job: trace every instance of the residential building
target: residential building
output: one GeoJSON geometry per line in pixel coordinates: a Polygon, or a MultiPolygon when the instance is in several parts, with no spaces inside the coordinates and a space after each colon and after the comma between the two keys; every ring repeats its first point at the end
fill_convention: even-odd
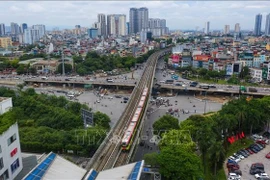
{"type": "Polygon", "coordinates": [[[262,69],[256,68],[249,68],[250,74],[251,77],[254,82],[261,82],[263,78],[262,77],[262,69]]]}
{"type": "Polygon", "coordinates": [[[98,22],[100,25],[99,29],[100,27],[100,34],[98,35],[105,36],[106,36],[107,32],[106,25],[106,18],[105,14],[98,14],[98,22]]]}
{"type": "Polygon", "coordinates": [[[11,33],[12,35],[16,35],[20,33],[20,29],[18,24],[13,22],[11,22],[11,33]]]}
{"type": "Polygon", "coordinates": [[[46,32],[45,25],[33,25],[33,29],[36,30],[40,31],[38,32],[39,36],[38,39],[42,38],[45,34],[46,32]]]}
{"type": "Polygon", "coordinates": [[[208,34],[209,34],[210,30],[210,22],[209,21],[205,23],[205,32],[203,33],[208,34]]]}
{"type": "Polygon", "coordinates": [[[131,34],[135,33],[135,34],[141,31],[142,29],[147,28],[148,28],[148,21],[149,13],[147,8],[143,7],[141,8],[130,8],[129,20],[130,26],[130,32],[131,34]]]}
{"type": "Polygon", "coordinates": [[[230,34],[230,25],[225,25],[224,30],[224,34],[230,34]]]}
{"type": "Polygon", "coordinates": [[[25,31],[28,27],[26,23],[22,23],[21,26],[21,33],[24,33],[25,31]]]}
{"type": "Polygon", "coordinates": [[[1,23],[0,26],[0,36],[4,36],[6,33],[5,28],[5,24],[1,23]]]}
{"type": "Polygon", "coordinates": [[[266,17],[266,21],[265,30],[265,35],[270,36],[270,12],[266,17]]]}
{"type": "Polygon", "coordinates": [[[94,39],[98,37],[98,29],[96,28],[92,28],[88,29],[88,34],[90,38],[94,39]]]}
{"type": "Polygon", "coordinates": [[[255,16],[255,20],[254,33],[255,36],[260,36],[261,34],[261,30],[262,18],[262,14],[258,14],[255,16]]]}
{"type": "Polygon", "coordinates": [[[24,43],[27,44],[33,44],[38,41],[40,40],[40,31],[36,29],[29,28],[25,30],[24,37],[24,43]]]}
{"type": "Polygon", "coordinates": [[[0,47],[5,48],[9,48],[7,47],[12,46],[12,42],[11,37],[0,37],[0,47]]]}
{"type": "Polygon", "coordinates": [[[2,124],[1,122],[1,129],[5,129],[4,131],[0,132],[0,179],[7,180],[13,180],[19,173],[22,169],[23,168],[22,163],[22,162],[20,143],[18,128],[18,124],[17,123],[13,124],[10,123],[6,124],[2,124]]]}
{"type": "Polygon", "coordinates": [[[241,24],[237,23],[236,22],[234,32],[236,33],[240,33],[240,25],[241,24]]]}
{"type": "Polygon", "coordinates": [[[126,34],[126,15],[122,14],[110,14],[112,15],[107,15],[107,19],[108,35],[121,36],[125,36],[126,34]]]}

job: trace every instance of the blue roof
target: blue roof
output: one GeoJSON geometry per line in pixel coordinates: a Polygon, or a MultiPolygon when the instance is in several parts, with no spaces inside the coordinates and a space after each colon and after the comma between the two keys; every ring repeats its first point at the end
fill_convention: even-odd
{"type": "Polygon", "coordinates": [[[93,170],[90,172],[89,178],[88,176],[87,180],[95,180],[98,174],[97,171],[93,170]]]}
{"type": "Polygon", "coordinates": [[[139,169],[143,168],[141,166],[143,165],[142,161],[140,161],[136,163],[133,169],[128,178],[128,180],[136,180],[140,178],[139,175],[140,177],[141,170],[139,169]]]}
{"type": "Polygon", "coordinates": [[[52,153],[50,153],[44,160],[29,173],[24,179],[25,180],[41,180],[43,176],[55,158],[56,156],[56,154],[52,153]]]}

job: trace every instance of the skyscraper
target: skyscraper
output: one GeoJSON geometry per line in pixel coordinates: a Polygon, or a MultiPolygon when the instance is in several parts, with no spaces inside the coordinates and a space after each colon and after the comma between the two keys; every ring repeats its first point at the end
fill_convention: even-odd
{"type": "Polygon", "coordinates": [[[209,34],[210,30],[210,22],[209,21],[205,23],[205,27],[204,31],[206,31],[203,33],[208,34],[209,34]]]}
{"type": "Polygon", "coordinates": [[[26,31],[24,30],[28,28],[26,27],[28,27],[26,23],[22,23],[21,26],[21,33],[24,33],[26,31]]]}
{"type": "Polygon", "coordinates": [[[265,30],[265,35],[270,36],[270,12],[266,17],[266,21],[265,30]]]}
{"type": "Polygon", "coordinates": [[[136,8],[130,8],[130,21],[129,19],[130,27],[130,33],[137,33],[141,31],[143,29],[148,27],[148,23],[149,13],[147,8],[143,7],[138,9],[136,8]]]}
{"type": "Polygon", "coordinates": [[[107,15],[107,19],[108,35],[116,35],[125,36],[126,34],[126,15],[122,14],[110,14],[112,15],[107,15]]]}
{"type": "Polygon", "coordinates": [[[100,32],[99,30],[100,34],[98,35],[105,36],[107,34],[106,27],[106,18],[105,14],[98,14],[98,23],[100,23],[99,27],[100,25],[100,32]]]}
{"type": "Polygon", "coordinates": [[[18,24],[13,22],[11,22],[11,33],[12,35],[16,35],[20,33],[20,29],[18,24]]]}
{"type": "Polygon", "coordinates": [[[0,26],[0,36],[4,36],[6,34],[5,29],[5,24],[1,23],[0,26]]]}
{"type": "Polygon", "coordinates": [[[255,16],[255,20],[254,33],[255,36],[260,36],[261,34],[261,30],[262,16],[261,14],[258,14],[255,16]]]}
{"type": "Polygon", "coordinates": [[[230,25],[225,25],[224,30],[224,34],[229,34],[230,32],[230,25]]]}
{"type": "MultiPolygon", "coordinates": [[[[37,36],[39,35],[38,39],[42,38],[45,34],[46,33],[45,30],[46,32],[45,25],[33,25],[33,29],[40,31],[39,32],[37,36]]],[[[75,25],[79,27],[81,26],[79,25],[75,25]]],[[[35,35],[38,33],[34,33],[35,35]]]]}
{"type": "Polygon", "coordinates": [[[234,32],[237,33],[241,32],[240,31],[240,25],[241,24],[237,23],[236,22],[234,32]]]}

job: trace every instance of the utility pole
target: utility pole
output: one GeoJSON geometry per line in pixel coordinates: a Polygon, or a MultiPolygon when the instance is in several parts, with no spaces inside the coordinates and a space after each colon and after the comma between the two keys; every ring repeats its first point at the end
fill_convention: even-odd
{"type": "Polygon", "coordinates": [[[64,50],[62,50],[62,76],[65,76],[65,68],[64,65],[65,67],[64,62],[64,57],[65,59],[64,54],[64,50]]]}

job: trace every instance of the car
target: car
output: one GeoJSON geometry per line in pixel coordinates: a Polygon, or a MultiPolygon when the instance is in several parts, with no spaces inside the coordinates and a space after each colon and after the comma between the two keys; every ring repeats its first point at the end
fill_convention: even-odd
{"type": "Polygon", "coordinates": [[[240,154],[234,153],[234,157],[235,156],[239,158],[242,159],[246,158],[244,156],[240,154]]]}
{"type": "Polygon", "coordinates": [[[239,169],[241,167],[236,163],[227,163],[227,168],[229,169],[233,168],[234,169],[239,169]]]}
{"type": "Polygon", "coordinates": [[[246,158],[249,156],[244,152],[242,151],[238,151],[236,154],[240,155],[246,158]]]}
{"type": "Polygon", "coordinates": [[[268,174],[264,173],[258,173],[260,174],[255,174],[255,178],[258,179],[260,176],[260,178],[264,177],[269,178],[268,174]]]}
{"type": "Polygon", "coordinates": [[[239,169],[229,169],[230,174],[231,173],[234,173],[239,175],[242,176],[242,171],[239,169]]]}
{"type": "Polygon", "coordinates": [[[255,163],[251,165],[250,170],[250,174],[253,175],[261,173],[265,173],[264,169],[264,165],[261,163],[255,163]]]}
{"type": "Polygon", "coordinates": [[[268,154],[267,153],[265,157],[268,159],[270,159],[270,151],[268,154]]]}
{"type": "Polygon", "coordinates": [[[266,177],[259,177],[258,180],[270,180],[270,178],[266,177]]]}
{"type": "Polygon", "coordinates": [[[182,86],[182,84],[178,83],[176,83],[175,86],[182,86]]]}
{"type": "Polygon", "coordinates": [[[254,153],[250,148],[246,148],[246,149],[250,154],[254,154],[254,153]]]}
{"type": "Polygon", "coordinates": [[[191,82],[190,85],[190,87],[196,87],[198,84],[198,82],[191,82]]]}
{"type": "Polygon", "coordinates": [[[240,180],[241,178],[241,176],[235,173],[229,173],[228,175],[228,179],[233,180],[240,180]]]}
{"type": "Polygon", "coordinates": [[[210,83],[209,88],[216,88],[216,86],[211,84],[210,83]]]}
{"type": "Polygon", "coordinates": [[[265,139],[261,139],[263,140],[257,140],[256,142],[257,144],[261,144],[265,145],[269,144],[269,140],[265,139]]]}
{"type": "Polygon", "coordinates": [[[256,143],[257,146],[260,146],[258,147],[262,149],[265,148],[265,144],[262,144],[256,143]]]}
{"type": "Polygon", "coordinates": [[[115,98],[122,98],[122,96],[120,95],[115,95],[115,98]]]}

